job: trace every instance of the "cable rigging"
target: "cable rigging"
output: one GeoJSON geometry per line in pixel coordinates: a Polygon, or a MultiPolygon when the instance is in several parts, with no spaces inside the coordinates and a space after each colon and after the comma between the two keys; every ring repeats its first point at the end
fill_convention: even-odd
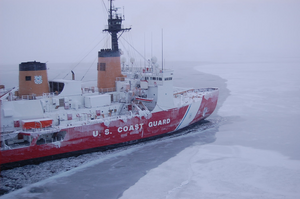
{"type": "MultiPolygon", "coordinates": [[[[103,40],[107,37],[103,37],[89,52],[71,69],[73,70],[85,59],[89,54],[90,56],[90,54],[103,40]]],[[[64,79],[70,74],[68,73],[62,78],[64,79]]],[[[57,75],[54,79],[55,79],[61,74],[57,75]]]]}
{"type": "Polygon", "coordinates": [[[107,13],[108,11],[108,10],[104,1],[105,0],[102,0],[104,7],[106,10],[107,13]]]}
{"type": "Polygon", "coordinates": [[[139,54],[146,62],[148,60],[136,49],[124,38],[122,36],[122,38],[129,46],[133,48],[133,50],[139,54]]]}
{"type": "Polygon", "coordinates": [[[81,82],[85,77],[85,76],[89,71],[91,68],[95,63],[97,59],[97,56],[92,63],[89,68],[86,72],[81,79],[81,82]]]}

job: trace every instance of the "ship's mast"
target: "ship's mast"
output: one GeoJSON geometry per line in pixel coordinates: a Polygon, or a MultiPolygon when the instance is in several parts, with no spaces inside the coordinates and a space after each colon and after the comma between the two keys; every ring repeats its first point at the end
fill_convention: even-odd
{"type": "Polygon", "coordinates": [[[122,21],[124,20],[121,15],[116,13],[118,9],[112,6],[112,0],[110,0],[110,6],[108,14],[108,28],[103,30],[109,32],[111,35],[111,49],[101,49],[98,53],[98,62],[97,67],[98,75],[97,86],[99,90],[104,91],[111,90],[115,90],[116,86],[116,79],[125,77],[121,74],[120,51],[118,45],[118,40],[121,35],[124,31],[128,31],[132,28],[125,28],[127,29],[122,28],[122,21]]]}
{"type": "Polygon", "coordinates": [[[122,21],[124,20],[121,15],[116,13],[118,9],[118,8],[113,7],[112,2],[112,0],[110,0],[110,6],[108,20],[108,28],[103,30],[109,32],[111,35],[111,41],[112,51],[117,51],[119,50],[118,45],[118,39],[124,31],[128,31],[132,28],[122,28],[122,21]],[[118,33],[121,32],[120,36],[118,38],[118,33]]]}

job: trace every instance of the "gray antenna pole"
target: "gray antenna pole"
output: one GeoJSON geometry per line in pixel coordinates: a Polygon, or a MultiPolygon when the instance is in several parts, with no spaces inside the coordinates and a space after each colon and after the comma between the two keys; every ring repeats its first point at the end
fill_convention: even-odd
{"type": "Polygon", "coordinates": [[[162,31],[162,70],[163,72],[164,64],[164,56],[163,43],[163,28],[162,31]]]}

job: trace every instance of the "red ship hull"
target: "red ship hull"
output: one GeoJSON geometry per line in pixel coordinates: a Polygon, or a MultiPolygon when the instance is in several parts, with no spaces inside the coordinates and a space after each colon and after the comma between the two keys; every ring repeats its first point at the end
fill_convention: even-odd
{"type": "Polygon", "coordinates": [[[153,113],[149,115],[140,117],[136,116],[126,119],[111,120],[111,121],[66,128],[60,130],[66,132],[64,139],[61,141],[51,143],[37,144],[38,136],[35,136],[31,142],[30,146],[7,150],[0,151],[1,163],[2,166],[13,164],[17,165],[25,161],[42,159],[50,159],[75,152],[82,152],[94,149],[98,149],[132,141],[137,141],[143,139],[157,136],[172,132],[204,119],[210,115],[214,110],[216,106],[218,97],[218,89],[208,98],[203,96],[202,101],[185,106],[179,108],[175,108],[153,113]],[[194,110],[196,106],[198,110],[194,110]]]}

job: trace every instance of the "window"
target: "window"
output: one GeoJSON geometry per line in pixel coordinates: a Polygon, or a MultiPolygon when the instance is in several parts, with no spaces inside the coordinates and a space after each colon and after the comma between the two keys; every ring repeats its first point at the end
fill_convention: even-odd
{"type": "Polygon", "coordinates": [[[49,81],[50,91],[51,92],[56,92],[54,93],[58,94],[62,91],[64,87],[64,83],[59,82],[55,82],[49,81]]]}
{"type": "Polygon", "coordinates": [[[31,76],[25,76],[25,80],[27,81],[31,81],[31,76]]]}
{"type": "Polygon", "coordinates": [[[106,63],[100,63],[100,71],[106,71],[106,63]]]}

